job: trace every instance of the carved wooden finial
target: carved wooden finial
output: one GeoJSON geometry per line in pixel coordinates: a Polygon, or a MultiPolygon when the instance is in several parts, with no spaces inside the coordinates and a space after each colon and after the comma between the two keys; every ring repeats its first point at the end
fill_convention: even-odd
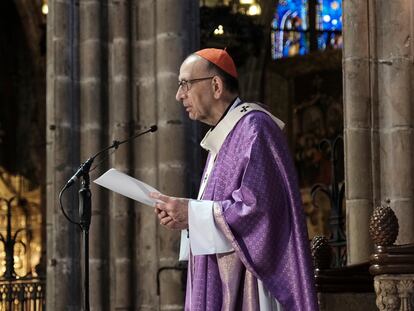
{"type": "Polygon", "coordinates": [[[313,259],[314,267],[316,269],[329,269],[332,261],[332,249],[328,242],[327,238],[324,236],[316,236],[312,239],[311,246],[311,251],[313,259]]]}
{"type": "Polygon", "coordinates": [[[376,246],[388,246],[392,245],[395,241],[398,235],[399,228],[398,219],[393,211],[390,206],[391,201],[388,198],[386,201],[387,205],[380,205],[375,208],[371,217],[369,228],[369,232],[372,239],[376,246]]]}

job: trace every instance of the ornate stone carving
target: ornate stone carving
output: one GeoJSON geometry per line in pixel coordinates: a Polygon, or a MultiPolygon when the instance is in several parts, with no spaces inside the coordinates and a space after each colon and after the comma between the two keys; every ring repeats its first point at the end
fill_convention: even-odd
{"type": "Polygon", "coordinates": [[[409,279],[411,280],[401,280],[401,281],[397,283],[397,287],[401,303],[400,304],[401,308],[399,309],[404,310],[412,310],[412,304],[414,288],[414,279],[409,279]]]}
{"type": "Polygon", "coordinates": [[[382,275],[374,277],[374,286],[377,297],[376,302],[377,306],[380,311],[409,311],[414,310],[414,274],[408,274],[406,275],[382,275]]]}

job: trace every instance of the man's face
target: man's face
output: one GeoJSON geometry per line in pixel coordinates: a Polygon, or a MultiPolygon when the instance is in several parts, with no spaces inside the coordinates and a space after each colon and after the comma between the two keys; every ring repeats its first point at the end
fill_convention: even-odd
{"type": "Polygon", "coordinates": [[[191,56],[185,60],[180,69],[179,80],[180,85],[176,94],[176,99],[182,103],[189,115],[189,118],[193,120],[197,120],[207,124],[213,125],[214,121],[212,120],[211,107],[213,98],[212,81],[213,74],[207,70],[207,61],[206,61],[195,56],[191,56]],[[194,82],[190,81],[196,79],[194,82]]]}

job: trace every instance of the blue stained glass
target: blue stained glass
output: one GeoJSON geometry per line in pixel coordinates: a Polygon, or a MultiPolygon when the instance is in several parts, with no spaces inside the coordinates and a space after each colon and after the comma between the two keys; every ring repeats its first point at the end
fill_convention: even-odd
{"type": "Polygon", "coordinates": [[[273,48],[272,53],[273,60],[284,57],[289,57],[297,55],[306,55],[309,51],[309,42],[307,33],[294,31],[285,32],[283,31],[273,31],[271,39],[273,48]]]}
{"type": "Polygon", "coordinates": [[[318,6],[317,29],[324,31],[342,31],[342,0],[318,0],[318,6]]]}
{"type": "MultiPolygon", "coordinates": [[[[303,55],[309,53],[309,35],[308,0],[279,0],[272,25],[273,30],[271,34],[272,46],[272,57],[275,59],[297,55],[303,55]]],[[[332,48],[337,49],[342,47],[342,0],[316,0],[316,24],[312,28],[318,32],[317,39],[317,45],[319,50],[323,50],[332,48]]]]}
{"type": "Polygon", "coordinates": [[[307,14],[307,0],[280,0],[277,9],[275,18],[273,21],[273,27],[277,29],[284,30],[307,30],[307,25],[308,21],[307,14]]]}
{"type": "Polygon", "coordinates": [[[307,34],[303,32],[308,29],[308,20],[307,13],[308,15],[307,0],[280,0],[277,9],[275,18],[272,23],[273,28],[275,29],[272,34],[272,44],[274,48],[272,52],[274,58],[289,57],[287,56],[302,55],[308,53],[309,47],[307,36],[307,34]]]}
{"type": "Polygon", "coordinates": [[[318,35],[318,49],[320,50],[324,50],[328,48],[339,49],[343,47],[342,37],[342,33],[327,32],[323,32],[318,35]]]}

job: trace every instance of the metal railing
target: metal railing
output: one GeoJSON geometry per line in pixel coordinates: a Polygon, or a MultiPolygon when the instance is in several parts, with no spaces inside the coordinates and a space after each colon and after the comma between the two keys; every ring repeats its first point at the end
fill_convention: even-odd
{"type": "Polygon", "coordinates": [[[27,230],[27,228],[21,228],[12,231],[12,202],[15,198],[8,199],[0,198],[0,202],[2,201],[6,203],[6,234],[4,235],[0,233],[0,242],[4,244],[4,248],[6,261],[5,273],[0,278],[0,311],[40,311],[45,310],[45,299],[46,283],[44,278],[40,277],[33,277],[29,274],[22,277],[18,276],[14,268],[14,248],[16,244],[20,243],[27,247],[19,238],[19,233],[27,230]]]}
{"type": "Polygon", "coordinates": [[[45,310],[45,287],[46,285],[45,280],[36,278],[26,278],[28,279],[0,280],[0,311],[41,311],[45,310]]]}

